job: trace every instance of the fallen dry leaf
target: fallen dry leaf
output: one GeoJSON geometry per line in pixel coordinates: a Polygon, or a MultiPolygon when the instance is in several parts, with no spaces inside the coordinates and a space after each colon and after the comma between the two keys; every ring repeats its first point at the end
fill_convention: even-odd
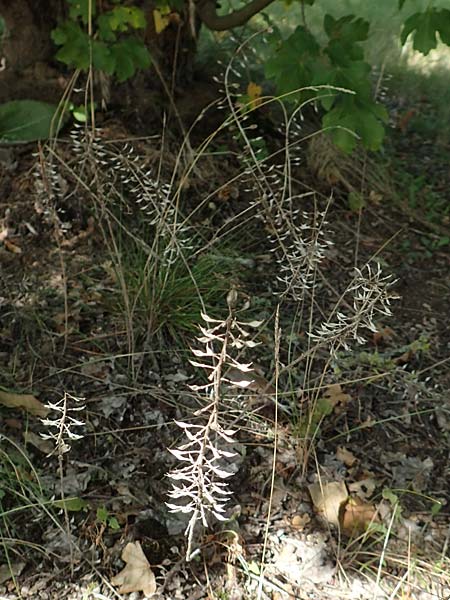
{"type": "Polygon", "coordinates": [[[376,486],[375,480],[371,478],[366,478],[349,484],[348,488],[351,493],[355,493],[357,496],[363,500],[370,498],[373,494],[375,490],[376,486]]]}
{"type": "Polygon", "coordinates": [[[332,384],[327,387],[323,395],[329,402],[332,407],[335,408],[339,405],[343,408],[345,407],[347,403],[351,400],[351,396],[343,391],[340,384],[332,384]]]}
{"type": "Polygon", "coordinates": [[[16,562],[18,563],[4,564],[0,565],[0,584],[4,584],[5,582],[18,576],[21,574],[26,564],[25,562],[16,562]]]}
{"type": "Polygon", "coordinates": [[[323,515],[329,523],[338,527],[340,524],[339,514],[342,506],[348,499],[348,492],[345,482],[340,482],[321,483],[319,482],[309,485],[308,488],[315,510],[323,514],[323,515]]]}
{"type": "Polygon", "coordinates": [[[291,520],[291,524],[294,528],[302,530],[311,520],[310,516],[306,513],[302,514],[294,515],[291,520]]]}
{"type": "Polygon", "coordinates": [[[378,345],[382,344],[391,340],[395,337],[395,333],[390,327],[384,327],[373,333],[372,340],[374,345],[378,345]]]}
{"type": "Polygon", "coordinates": [[[336,458],[342,462],[348,467],[352,467],[358,459],[353,455],[354,454],[344,447],[338,447],[336,451],[336,458]]]}
{"type": "Polygon", "coordinates": [[[154,574],[151,570],[150,565],[145,555],[139,542],[138,541],[128,543],[123,550],[121,557],[126,564],[125,568],[111,580],[112,585],[116,586],[120,586],[118,593],[123,594],[142,591],[147,596],[153,595],[156,591],[156,583],[154,574]]]}
{"type": "Polygon", "coordinates": [[[4,245],[7,250],[12,253],[17,254],[21,254],[22,250],[19,246],[7,239],[4,240],[4,245]]]}
{"type": "Polygon", "coordinates": [[[349,537],[354,537],[363,534],[368,528],[371,523],[379,521],[377,517],[377,512],[374,506],[371,504],[364,502],[358,498],[350,498],[346,505],[342,513],[341,524],[341,531],[349,537]]]}
{"type": "Polygon", "coordinates": [[[44,418],[48,415],[49,409],[36,398],[32,395],[28,394],[19,394],[0,390],[0,404],[1,404],[10,408],[21,408],[33,415],[44,418]]]}

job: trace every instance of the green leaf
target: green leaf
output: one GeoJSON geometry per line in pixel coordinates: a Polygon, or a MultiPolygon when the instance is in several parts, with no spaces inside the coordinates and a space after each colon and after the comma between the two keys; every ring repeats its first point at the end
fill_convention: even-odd
{"type": "Polygon", "coordinates": [[[97,507],[96,516],[97,520],[104,524],[106,524],[109,516],[108,510],[103,506],[98,508],[97,507]]]}
{"type": "Polygon", "coordinates": [[[144,69],[148,68],[151,64],[151,57],[149,52],[144,43],[136,37],[129,36],[121,42],[123,51],[129,54],[133,61],[135,66],[135,68],[144,69]]]}
{"type": "Polygon", "coordinates": [[[439,501],[434,501],[431,508],[431,512],[432,516],[436,516],[441,510],[443,507],[443,503],[439,501]]]}
{"type": "Polygon", "coordinates": [[[143,11],[137,7],[116,6],[111,12],[106,14],[108,15],[110,26],[113,31],[118,31],[123,32],[127,31],[130,27],[136,29],[143,29],[146,25],[146,19],[143,11]]]}
{"type": "Polygon", "coordinates": [[[67,65],[84,70],[88,69],[90,60],[89,44],[90,40],[88,34],[84,31],[75,23],[68,21],[52,31],[51,36],[55,43],[62,46],[56,54],[56,58],[67,65]]]}
{"type": "Polygon", "coordinates": [[[71,498],[66,498],[62,500],[57,500],[53,502],[53,506],[57,508],[61,508],[66,510],[70,512],[79,512],[86,509],[88,506],[87,502],[81,498],[77,497],[71,498]]]}
{"type": "Polygon", "coordinates": [[[355,191],[351,191],[348,195],[348,204],[350,211],[355,213],[359,213],[366,205],[365,199],[361,193],[355,191]]]}
{"type": "Polygon", "coordinates": [[[393,505],[397,504],[399,501],[398,495],[394,493],[392,489],[388,488],[383,488],[382,493],[382,497],[393,505]]]}
{"type": "Polygon", "coordinates": [[[114,73],[116,62],[115,58],[110,48],[107,44],[101,41],[95,40],[92,43],[92,54],[93,66],[98,69],[101,70],[110,75],[114,73]]]}
{"type": "Polygon", "coordinates": [[[0,142],[20,141],[25,142],[48,138],[51,134],[55,134],[58,123],[58,107],[52,104],[31,100],[17,100],[0,105],[0,142]]]}
{"type": "Polygon", "coordinates": [[[115,41],[117,36],[112,29],[110,23],[110,19],[108,14],[103,14],[98,17],[97,21],[98,31],[100,39],[106,42],[109,41],[115,41]]]}
{"type": "Polygon", "coordinates": [[[119,82],[123,82],[133,76],[136,70],[133,59],[127,51],[123,47],[124,42],[119,42],[111,47],[111,51],[114,57],[115,61],[115,74],[119,82]]]}
{"type": "Polygon", "coordinates": [[[327,14],[324,18],[324,28],[329,38],[330,38],[327,46],[325,52],[333,64],[343,67],[348,67],[354,61],[363,61],[364,53],[360,43],[367,39],[369,28],[369,23],[363,19],[354,17],[354,15],[349,15],[337,20],[332,16],[327,14]]]}
{"type": "Polygon", "coordinates": [[[72,114],[75,120],[81,123],[86,123],[91,115],[92,108],[95,110],[97,107],[97,105],[94,101],[93,107],[91,103],[88,103],[87,107],[84,105],[72,106],[71,109],[72,114]]]}
{"type": "Polygon", "coordinates": [[[322,124],[324,128],[331,128],[330,132],[334,143],[347,153],[351,153],[356,146],[358,137],[360,138],[364,146],[370,150],[379,150],[383,141],[385,132],[382,124],[377,116],[376,104],[372,102],[361,102],[356,96],[347,96],[340,98],[336,106],[323,117],[322,124]]]}
{"type": "Polygon", "coordinates": [[[442,42],[450,46],[450,10],[446,9],[441,9],[443,10],[437,11],[436,18],[436,26],[440,36],[442,42]]]}
{"type": "Polygon", "coordinates": [[[274,79],[276,84],[278,93],[284,95],[297,90],[298,92],[287,97],[287,100],[293,101],[298,99],[301,93],[302,88],[311,85],[313,72],[312,67],[314,60],[320,55],[320,47],[313,35],[300,25],[290,37],[282,41],[272,56],[265,64],[265,70],[266,76],[270,79],[274,79]]]}
{"type": "Polygon", "coordinates": [[[81,105],[76,107],[72,108],[72,113],[75,120],[81,123],[85,123],[87,120],[86,110],[85,106],[81,105]]]}
{"type": "Polygon", "coordinates": [[[437,46],[437,39],[436,32],[440,26],[439,17],[439,13],[435,8],[431,8],[424,12],[418,12],[412,15],[405,21],[401,34],[401,42],[403,46],[408,38],[412,33],[413,37],[413,48],[426,55],[437,46]]]}
{"type": "Polygon", "coordinates": [[[347,15],[336,20],[332,15],[326,14],[324,18],[324,29],[330,39],[335,39],[344,40],[346,44],[353,44],[367,40],[370,26],[369,22],[362,18],[351,15],[347,15]]]}
{"type": "Polygon", "coordinates": [[[114,530],[118,530],[120,529],[120,525],[116,517],[115,518],[114,516],[109,518],[108,523],[109,527],[114,530]]]}
{"type": "Polygon", "coordinates": [[[75,21],[79,16],[83,22],[86,26],[89,20],[89,6],[91,3],[91,17],[94,17],[96,12],[96,0],[67,0],[70,6],[69,11],[69,15],[71,19],[75,21]]]}

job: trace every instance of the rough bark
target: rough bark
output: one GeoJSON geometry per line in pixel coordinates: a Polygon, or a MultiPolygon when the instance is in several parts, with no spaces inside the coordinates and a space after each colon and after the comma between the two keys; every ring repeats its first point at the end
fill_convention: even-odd
{"type": "Polygon", "coordinates": [[[0,72],[0,103],[15,99],[32,99],[55,102],[60,98],[64,84],[57,71],[49,66],[55,51],[50,35],[51,31],[56,25],[56,20],[62,5],[61,0],[47,0],[43,1],[29,0],[0,0],[0,14],[5,22],[6,30],[0,50],[3,66],[0,72]]]}
{"type": "Polygon", "coordinates": [[[56,22],[60,9],[60,0],[48,0],[41,2],[34,0],[0,0],[0,14],[5,21],[6,31],[2,46],[2,55],[5,59],[6,70],[18,72],[39,62],[49,61],[54,51],[50,36],[51,30],[56,26],[56,22]]]}

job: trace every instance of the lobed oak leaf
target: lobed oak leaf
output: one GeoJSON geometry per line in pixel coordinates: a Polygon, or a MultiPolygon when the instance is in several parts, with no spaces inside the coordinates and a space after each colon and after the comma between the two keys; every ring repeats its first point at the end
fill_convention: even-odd
{"type": "Polygon", "coordinates": [[[340,524],[340,514],[341,508],[348,498],[348,492],[345,482],[335,482],[325,483],[317,482],[307,486],[315,509],[324,516],[327,521],[338,528],[340,524]]]}
{"type": "Polygon", "coordinates": [[[113,586],[120,586],[118,593],[124,594],[142,591],[146,596],[152,596],[156,591],[156,580],[149,563],[145,555],[139,542],[138,541],[128,543],[123,550],[121,557],[126,564],[125,568],[110,580],[113,586]]]}

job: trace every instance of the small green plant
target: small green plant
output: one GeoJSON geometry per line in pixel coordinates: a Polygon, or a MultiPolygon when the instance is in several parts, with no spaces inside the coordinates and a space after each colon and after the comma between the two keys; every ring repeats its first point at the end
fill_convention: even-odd
{"type": "MultiPolygon", "coordinates": [[[[47,524],[47,520],[43,521],[39,518],[50,511],[46,508],[47,494],[44,488],[39,474],[23,447],[8,437],[0,434],[0,563],[8,566],[9,571],[15,583],[14,564],[17,560],[19,546],[27,547],[33,530],[35,535],[40,522],[47,524]],[[24,527],[24,523],[29,523],[28,528],[24,527]]],[[[30,545],[35,549],[41,549],[38,545],[31,542],[30,545]]]]}
{"type": "Polygon", "coordinates": [[[123,255],[121,268],[137,325],[146,323],[145,329],[153,334],[164,331],[173,339],[177,339],[181,334],[195,333],[205,306],[215,314],[214,308],[223,303],[223,299],[228,287],[233,268],[233,263],[222,258],[217,254],[203,254],[189,264],[180,256],[172,263],[168,263],[163,260],[163,249],[159,258],[149,261],[148,256],[141,247],[130,248],[129,244],[123,255]]]}
{"type": "Polygon", "coordinates": [[[52,40],[60,47],[56,54],[56,58],[67,65],[85,71],[91,66],[110,75],[114,75],[119,82],[125,81],[134,75],[137,69],[144,69],[149,67],[151,63],[150,55],[144,44],[133,32],[145,28],[146,20],[143,10],[139,7],[126,5],[116,0],[112,9],[104,12],[98,10],[96,0],[67,0],[69,7],[69,18],[52,32],[52,40]]]}
{"type": "Polygon", "coordinates": [[[106,526],[115,531],[120,529],[120,525],[117,519],[114,515],[111,515],[105,506],[100,506],[102,507],[97,508],[96,515],[97,521],[99,521],[102,525],[106,526]]]}
{"type": "Polygon", "coordinates": [[[329,398],[323,396],[314,401],[307,414],[300,417],[297,427],[295,427],[295,434],[301,439],[310,439],[319,436],[320,431],[320,427],[325,418],[333,413],[333,405],[329,398]]]}

